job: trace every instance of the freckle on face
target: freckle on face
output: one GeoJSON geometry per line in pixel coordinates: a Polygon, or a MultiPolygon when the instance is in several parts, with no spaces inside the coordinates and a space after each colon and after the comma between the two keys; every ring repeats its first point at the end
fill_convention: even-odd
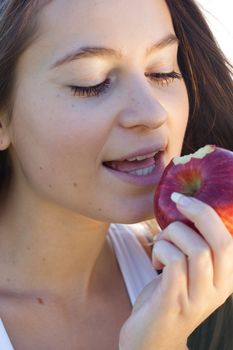
{"type": "Polygon", "coordinates": [[[77,187],[77,183],[73,183],[73,187],[77,187]]]}
{"type": "Polygon", "coordinates": [[[37,298],[38,303],[40,304],[44,304],[44,302],[42,298],[37,298]]]}

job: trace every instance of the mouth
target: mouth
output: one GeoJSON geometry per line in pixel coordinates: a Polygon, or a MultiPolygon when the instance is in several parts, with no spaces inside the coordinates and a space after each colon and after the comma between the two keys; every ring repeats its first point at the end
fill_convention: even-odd
{"type": "Polygon", "coordinates": [[[153,153],[142,156],[133,156],[135,157],[123,160],[119,160],[103,162],[103,165],[108,172],[116,177],[122,181],[138,186],[152,186],[157,185],[162,175],[165,168],[164,161],[164,150],[160,150],[153,153]]]}
{"type": "Polygon", "coordinates": [[[142,156],[137,156],[127,159],[123,160],[119,160],[104,162],[103,165],[108,168],[116,171],[136,176],[145,176],[149,175],[154,172],[154,171],[163,151],[158,151],[142,156]]]}

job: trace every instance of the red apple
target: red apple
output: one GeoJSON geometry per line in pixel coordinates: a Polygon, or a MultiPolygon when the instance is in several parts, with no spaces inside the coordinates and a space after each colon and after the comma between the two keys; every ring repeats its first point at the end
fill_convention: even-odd
{"type": "Polygon", "coordinates": [[[177,210],[176,205],[170,198],[173,192],[177,192],[194,197],[206,203],[215,209],[229,231],[233,235],[233,152],[213,145],[206,145],[194,153],[180,157],[173,158],[166,168],[158,185],[154,198],[154,206],[155,216],[159,225],[163,229],[172,222],[176,221],[180,221],[185,223],[196,230],[194,224],[188,220],[177,210]]]}

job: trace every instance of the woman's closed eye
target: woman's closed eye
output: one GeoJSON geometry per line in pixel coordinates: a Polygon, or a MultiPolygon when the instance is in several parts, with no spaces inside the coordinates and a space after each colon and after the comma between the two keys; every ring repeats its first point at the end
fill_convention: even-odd
{"type": "Polygon", "coordinates": [[[71,91],[72,91],[74,96],[85,97],[90,97],[99,96],[105,92],[109,87],[111,83],[111,79],[109,78],[106,79],[106,80],[101,83],[98,84],[93,86],[70,86],[71,91]]]}
{"type": "MultiPolygon", "coordinates": [[[[107,91],[111,84],[111,80],[112,79],[108,78],[106,80],[96,85],[92,86],[69,86],[74,96],[83,97],[97,97],[103,94],[107,91]]],[[[162,87],[170,85],[176,79],[183,79],[182,74],[174,71],[166,73],[146,73],[145,76],[149,78],[158,85],[162,87]]]]}

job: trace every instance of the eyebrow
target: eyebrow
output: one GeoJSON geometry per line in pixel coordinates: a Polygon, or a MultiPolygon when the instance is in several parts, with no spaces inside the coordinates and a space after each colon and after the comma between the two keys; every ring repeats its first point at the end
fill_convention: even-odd
{"type": "MultiPolygon", "coordinates": [[[[55,68],[64,64],[77,60],[84,58],[102,57],[104,58],[109,57],[118,58],[122,58],[122,53],[111,48],[101,47],[93,47],[86,46],[79,48],[77,51],[70,53],[66,55],[62,58],[56,61],[51,67],[51,68],[55,68]]],[[[169,34],[156,43],[146,50],[146,56],[150,55],[152,52],[164,49],[164,48],[172,45],[179,42],[178,38],[173,34],[169,34]]]]}

